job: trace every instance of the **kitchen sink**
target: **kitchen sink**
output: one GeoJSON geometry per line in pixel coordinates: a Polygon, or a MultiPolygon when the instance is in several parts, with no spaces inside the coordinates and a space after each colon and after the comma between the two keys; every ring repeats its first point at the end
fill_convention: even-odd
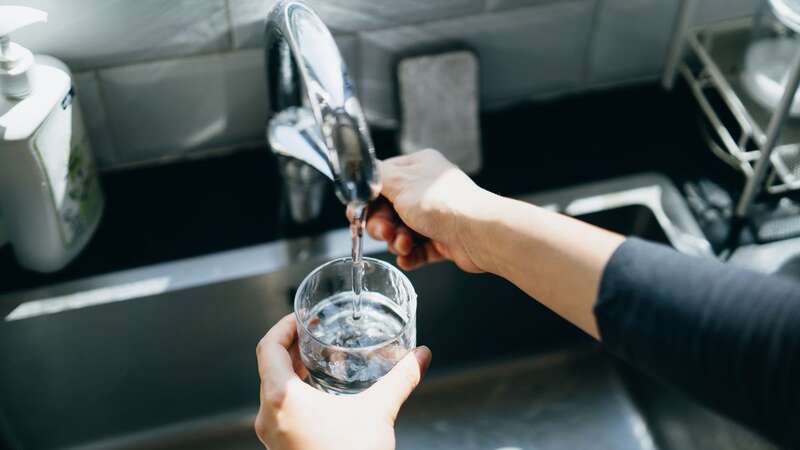
{"type": "MultiPolygon", "coordinates": [[[[112,274],[0,297],[0,399],[0,431],[7,448],[200,449],[261,449],[252,429],[259,389],[253,348],[264,332],[290,309],[294,291],[304,276],[320,262],[349,253],[349,231],[342,229],[311,238],[280,242],[112,274]]],[[[765,449],[773,448],[757,436],[619,362],[581,332],[497,276],[464,274],[451,264],[436,264],[408,274],[419,294],[418,339],[434,351],[434,362],[426,379],[403,408],[397,423],[398,449],[765,449]]],[[[650,173],[521,198],[628,235],[636,235],[666,244],[693,255],[710,258],[714,256],[677,190],[667,179],[650,173]]],[[[364,248],[368,254],[391,261],[380,243],[368,239],[364,248]]]]}
{"type": "Polygon", "coordinates": [[[778,271],[778,273],[795,279],[800,279],[800,256],[794,256],[783,264],[781,266],[778,271]]]}
{"type": "Polygon", "coordinates": [[[741,247],[734,252],[730,259],[731,263],[748,269],[790,278],[796,280],[800,280],[800,238],[794,238],[760,245],[750,245],[741,247]]]}

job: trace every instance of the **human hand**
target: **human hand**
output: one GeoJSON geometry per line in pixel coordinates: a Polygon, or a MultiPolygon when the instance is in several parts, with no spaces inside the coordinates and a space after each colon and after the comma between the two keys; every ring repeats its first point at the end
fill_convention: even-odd
{"type": "MultiPolygon", "coordinates": [[[[453,261],[462,269],[469,272],[481,272],[486,270],[478,259],[474,258],[469,233],[472,220],[483,216],[493,195],[477,186],[467,175],[434,150],[426,150],[389,159],[380,163],[383,187],[380,198],[370,205],[366,229],[373,238],[387,242],[389,251],[398,256],[397,265],[407,270],[445,259],[453,261]]],[[[352,218],[352,210],[347,213],[352,218]]]]}
{"type": "Polygon", "coordinates": [[[260,408],[255,421],[255,430],[262,443],[271,450],[336,450],[344,448],[358,450],[363,449],[376,450],[395,449],[394,422],[401,406],[417,385],[429,365],[432,356],[430,350],[425,347],[419,347],[408,354],[388,373],[368,389],[354,396],[340,397],[319,391],[302,381],[309,374],[300,359],[295,317],[291,313],[278,322],[260,341],[256,350],[261,383],[260,394],[260,408]]]}

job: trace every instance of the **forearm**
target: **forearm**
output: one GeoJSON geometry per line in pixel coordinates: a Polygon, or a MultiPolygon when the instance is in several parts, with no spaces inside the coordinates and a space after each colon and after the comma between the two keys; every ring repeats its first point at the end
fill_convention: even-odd
{"type": "Polygon", "coordinates": [[[484,269],[510,281],[543,304],[594,337],[599,338],[598,328],[593,312],[603,271],[613,253],[624,240],[622,236],[530,204],[487,193],[478,216],[469,219],[466,229],[468,249],[474,260],[484,269]]]}

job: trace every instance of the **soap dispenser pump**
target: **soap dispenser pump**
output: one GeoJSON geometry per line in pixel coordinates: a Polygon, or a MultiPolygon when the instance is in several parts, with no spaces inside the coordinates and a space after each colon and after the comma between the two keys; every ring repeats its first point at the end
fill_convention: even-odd
{"type": "Polygon", "coordinates": [[[53,57],[37,55],[11,40],[9,34],[20,28],[47,20],[47,13],[32,8],[16,6],[0,6],[0,204],[6,235],[21,266],[40,272],[51,272],[61,269],[83,249],[96,229],[102,214],[104,199],[99,185],[88,139],[73,86],[71,73],[65,64],[53,57]]]}
{"type": "Polygon", "coordinates": [[[23,98],[29,94],[31,89],[29,77],[29,72],[34,63],[33,52],[10,40],[10,33],[26,26],[47,21],[47,13],[33,8],[14,6],[2,6],[0,10],[0,87],[5,96],[13,98],[23,98]]]}

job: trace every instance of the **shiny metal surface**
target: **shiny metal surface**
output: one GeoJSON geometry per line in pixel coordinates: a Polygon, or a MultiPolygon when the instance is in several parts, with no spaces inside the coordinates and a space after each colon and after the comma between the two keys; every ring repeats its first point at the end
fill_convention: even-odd
{"type": "Polygon", "coordinates": [[[271,115],[268,136],[273,150],[282,155],[302,160],[334,180],[337,194],[343,203],[364,203],[376,197],[380,191],[380,180],[372,142],[366,121],[345,64],[330,32],[314,11],[300,1],[282,0],[271,9],[266,20],[265,35],[265,63],[271,115]],[[313,117],[315,122],[309,123],[308,117],[313,117]]]}
{"type": "Polygon", "coordinates": [[[800,2],[797,0],[768,0],[768,3],[776,18],[777,18],[786,26],[795,32],[800,34],[800,2]]]}
{"type": "Polygon", "coordinates": [[[287,160],[291,160],[300,164],[304,163],[333,182],[334,178],[331,166],[331,160],[326,155],[327,150],[315,118],[307,108],[290,107],[274,115],[268,125],[267,137],[273,152],[283,157],[287,160]]]}
{"type": "Polygon", "coordinates": [[[800,281],[800,251],[794,256],[785,262],[781,266],[777,272],[778,274],[793,278],[800,281]]]}
{"type": "Polygon", "coordinates": [[[747,217],[757,196],[761,191],[769,170],[772,166],[771,155],[778,145],[782,130],[789,116],[794,99],[800,85],[800,51],[798,51],[792,61],[786,80],[784,91],[766,130],[766,140],[761,147],[761,156],[754,168],[752,177],[749,177],[744,190],[736,208],[736,215],[742,218],[747,217]]]}
{"type": "MultiPolygon", "coordinates": [[[[664,236],[644,236],[653,240],[667,243],[683,253],[703,257],[714,257],[713,251],[688,207],[682,195],[667,178],[658,174],[649,173],[582,185],[577,187],[521,197],[521,200],[548,207],[571,216],[586,216],[616,209],[629,212],[631,207],[644,207],[639,210],[651,211],[656,226],[664,236]]],[[[600,225],[627,235],[643,235],[645,222],[637,221],[635,217],[626,217],[619,214],[609,214],[604,215],[621,223],[606,223],[600,225]]]]}
{"type": "Polygon", "coordinates": [[[800,238],[795,238],[759,245],[748,245],[737,248],[731,256],[730,263],[748,269],[765,273],[786,275],[800,280],[800,238]]]}
{"type": "Polygon", "coordinates": [[[298,223],[307,223],[319,217],[329,182],[335,180],[330,165],[330,160],[326,155],[327,150],[320,134],[318,125],[311,112],[304,108],[290,107],[275,115],[269,122],[267,135],[270,146],[278,158],[279,168],[283,179],[292,220],[298,223]]]}
{"type": "Polygon", "coordinates": [[[611,360],[591,348],[582,348],[568,351],[488,366],[464,372],[457,372],[434,378],[420,388],[406,405],[397,423],[397,449],[454,449],[473,450],[496,449],[569,449],[652,450],[656,448],[647,425],[621,383],[611,360]]]}
{"type": "Polygon", "coordinates": [[[700,0],[681,0],[676,18],[673,32],[662,78],[662,84],[665,89],[672,90],[674,86],[677,74],[685,52],[686,46],[685,37],[691,26],[699,1],[700,0]]]}
{"type": "Polygon", "coordinates": [[[735,215],[739,220],[748,218],[752,206],[764,190],[772,194],[780,194],[800,188],[800,181],[793,170],[793,123],[790,118],[795,95],[800,85],[800,54],[790,45],[785,46],[790,55],[780,66],[786,68],[782,94],[775,96],[773,107],[766,107],[750,86],[753,79],[763,82],[764,63],[748,67],[747,61],[764,50],[769,57],[775,58],[775,43],[761,39],[767,47],[759,47],[756,37],[768,27],[759,28],[768,4],[778,19],[791,28],[796,13],[793,0],[764,0],[756,17],[721,22],[691,27],[699,0],[682,0],[662,81],[665,89],[672,89],[677,75],[682,75],[710,125],[704,131],[709,148],[725,162],[744,174],[746,183],[735,210],[735,215]],[[737,123],[728,123],[724,117],[734,119],[737,123]],[[687,49],[691,57],[685,55],[687,49]]]}
{"type": "MultiPolygon", "coordinates": [[[[256,342],[271,325],[291,310],[290,302],[300,281],[322,261],[349,254],[349,231],[343,228],[315,238],[280,242],[77,281],[73,283],[0,297],[0,403],[0,442],[10,448],[145,449],[261,449],[250,426],[257,407],[258,380],[253,352],[256,342]]],[[[437,264],[408,274],[419,296],[418,341],[431,347],[436,355],[429,376],[402,411],[398,423],[398,449],[474,448],[569,449],[678,449],[662,436],[727,435],[741,429],[712,413],[683,414],[700,408],[678,395],[641,395],[664,390],[642,382],[641,375],[622,376],[617,364],[583,334],[507,282],[492,275],[469,275],[450,264],[437,264]]],[[[644,175],[524,197],[554,209],[569,211],[597,225],[667,243],[679,239],[686,250],[703,252],[702,237],[674,187],[661,176],[644,175]]],[[[382,244],[367,239],[364,253],[390,260],[382,244]]]]}
{"type": "Polygon", "coordinates": [[[319,217],[321,213],[329,184],[328,180],[306,163],[290,158],[279,158],[279,168],[284,179],[285,193],[289,206],[289,210],[293,221],[297,223],[307,223],[319,217]]]}

